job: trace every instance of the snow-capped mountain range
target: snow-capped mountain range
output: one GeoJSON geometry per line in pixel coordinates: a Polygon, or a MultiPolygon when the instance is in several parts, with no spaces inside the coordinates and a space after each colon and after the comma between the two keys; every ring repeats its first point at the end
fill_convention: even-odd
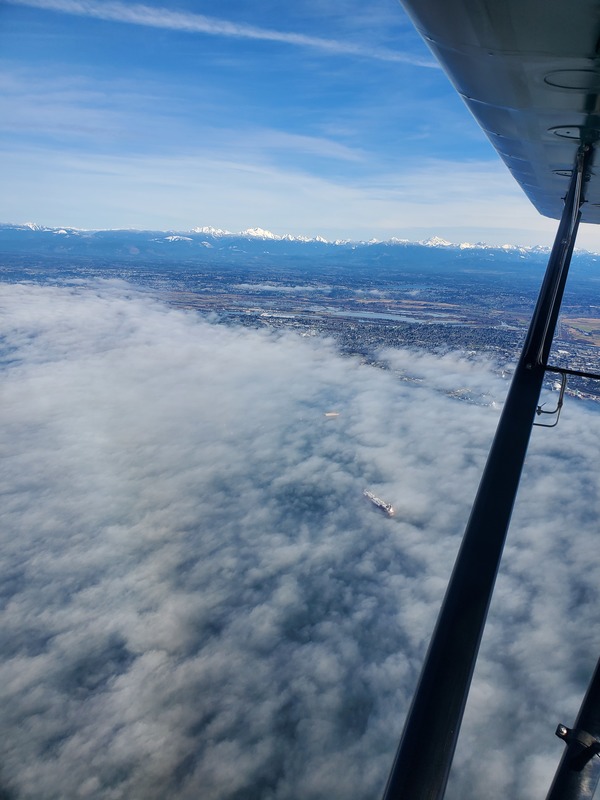
{"type": "MultiPolygon", "coordinates": [[[[443,274],[459,271],[485,271],[490,274],[536,275],[545,267],[550,247],[525,247],[509,244],[498,246],[470,242],[452,243],[438,236],[415,242],[398,238],[381,241],[328,240],[320,236],[313,237],[276,234],[258,227],[236,232],[201,225],[187,231],[165,231],[128,229],[86,230],[69,227],[51,227],[32,223],[0,224],[0,253],[6,269],[10,269],[11,259],[34,265],[39,259],[50,259],[57,269],[99,261],[113,268],[188,265],[193,269],[215,270],[237,268],[241,270],[259,271],[264,268],[294,268],[325,272],[341,269],[377,270],[378,274],[436,273],[443,274]]],[[[595,274],[600,256],[579,249],[576,254],[579,265],[595,274]]]]}
{"type": "Polygon", "coordinates": [[[0,224],[0,245],[5,235],[10,233],[27,232],[38,233],[60,237],[82,237],[88,239],[96,237],[119,236],[123,238],[131,237],[152,236],[152,241],[170,243],[193,243],[205,239],[209,245],[211,240],[242,239],[258,242],[314,243],[332,246],[356,247],[378,245],[419,246],[431,248],[457,248],[461,250],[501,250],[507,252],[534,253],[547,253],[551,248],[543,246],[521,246],[512,244],[490,245],[482,242],[472,243],[468,242],[454,243],[435,235],[426,240],[414,241],[392,237],[386,240],[328,240],[321,236],[313,237],[275,234],[270,231],[259,227],[251,228],[238,232],[207,226],[194,227],[189,231],[146,231],[126,229],[91,230],[68,227],[50,227],[31,222],[17,224],[0,224]]]}

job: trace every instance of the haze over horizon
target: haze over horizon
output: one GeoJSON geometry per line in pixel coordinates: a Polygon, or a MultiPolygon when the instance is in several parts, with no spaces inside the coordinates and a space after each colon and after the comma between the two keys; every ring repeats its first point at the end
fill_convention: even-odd
{"type": "MultiPolygon", "coordinates": [[[[550,245],[557,224],[537,215],[430,55],[396,0],[375,0],[367,10],[356,0],[337,0],[324,6],[314,0],[303,0],[291,6],[266,0],[250,5],[232,0],[225,7],[206,0],[180,0],[174,5],[64,0],[8,0],[0,10],[1,82],[0,153],[5,189],[0,202],[0,220],[33,220],[43,225],[100,228],[190,229],[201,219],[237,232],[258,225],[274,231],[331,239],[426,239],[435,234],[451,241],[550,245]]],[[[600,250],[600,235],[594,226],[581,226],[579,245],[600,250]]]]}

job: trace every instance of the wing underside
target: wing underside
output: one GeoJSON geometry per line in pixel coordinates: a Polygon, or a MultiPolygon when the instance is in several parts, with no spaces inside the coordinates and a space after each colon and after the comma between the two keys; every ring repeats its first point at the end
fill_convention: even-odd
{"type": "MultiPolygon", "coordinates": [[[[593,144],[600,135],[600,0],[579,0],[569,3],[557,0],[401,0],[416,26],[502,159],[538,211],[549,218],[560,218],[578,146],[582,143],[593,144]]],[[[597,166],[592,166],[581,217],[583,222],[600,223],[600,160],[597,166]]]]}

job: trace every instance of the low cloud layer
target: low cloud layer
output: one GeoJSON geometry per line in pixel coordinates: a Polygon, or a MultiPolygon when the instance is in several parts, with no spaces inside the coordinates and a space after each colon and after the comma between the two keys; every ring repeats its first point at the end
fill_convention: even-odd
{"type": "MultiPolygon", "coordinates": [[[[266,800],[378,797],[382,790],[507,386],[489,362],[396,351],[386,354],[389,371],[359,364],[322,341],[221,326],[164,306],[116,282],[70,288],[5,285],[0,300],[3,376],[1,597],[3,613],[0,673],[0,783],[10,796],[22,798],[182,798],[266,800]],[[388,520],[362,497],[366,487],[395,505],[396,516],[388,520]]],[[[598,413],[573,400],[554,432],[536,429],[448,793],[451,798],[544,797],[563,746],[552,734],[558,720],[571,725],[600,648],[594,624],[600,556],[595,540],[599,506],[595,460],[599,444],[598,413]]]]}

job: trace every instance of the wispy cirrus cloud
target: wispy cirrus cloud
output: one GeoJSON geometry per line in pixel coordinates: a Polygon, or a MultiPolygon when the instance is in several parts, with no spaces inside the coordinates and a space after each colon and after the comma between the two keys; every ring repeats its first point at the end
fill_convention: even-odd
{"type": "Polygon", "coordinates": [[[288,32],[240,23],[194,13],[173,11],[169,9],[141,4],[127,4],[120,2],[101,3],[96,0],[10,0],[13,4],[110,21],[170,30],[234,38],[276,42],[315,49],[333,54],[354,56],[385,61],[406,63],[427,68],[437,68],[437,64],[432,60],[382,47],[370,48],[356,43],[292,32],[288,32]]]}

